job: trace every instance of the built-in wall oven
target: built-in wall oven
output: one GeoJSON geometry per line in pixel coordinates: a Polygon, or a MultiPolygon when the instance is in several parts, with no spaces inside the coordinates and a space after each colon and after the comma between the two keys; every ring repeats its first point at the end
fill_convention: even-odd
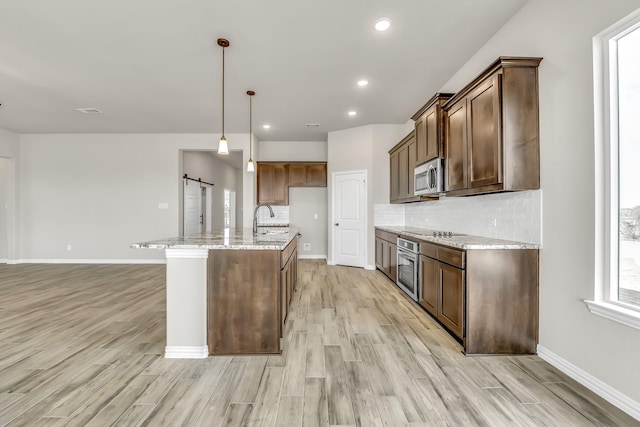
{"type": "Polygon", "coordinates": [[[411,241],[398,237],[397,242],[397,285],[413,299],[418,302],[418,284],[419,260],[420,252],[419,243],[411,241]]]}

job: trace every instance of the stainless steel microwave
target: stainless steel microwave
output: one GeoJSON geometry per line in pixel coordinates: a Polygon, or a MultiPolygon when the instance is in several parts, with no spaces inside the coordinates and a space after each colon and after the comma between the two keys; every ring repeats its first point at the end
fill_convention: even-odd
{"type": "Polygon", "coordinates": [[[444,192],[444,160],[442,159],[436,158],[415,168],[414,175],[414,195],[420,195],[444,192]]]}

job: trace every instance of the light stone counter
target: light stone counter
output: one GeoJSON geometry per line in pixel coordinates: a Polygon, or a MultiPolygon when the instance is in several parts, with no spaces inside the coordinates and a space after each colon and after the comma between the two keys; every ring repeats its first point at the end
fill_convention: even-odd
{"type": "Polygon", "coordinates": [[[452,236],[434,236],[434,230],[424,229],[415,227],[401,226],[377,226],[374,228],[398,234],[404,237],[416,239],[454,248],[469,250],[474,249],[493,250],[508,249],[541,249],[541,245],[529,243],[518,242],[491,238],[454,233],[452,236]]]}
{"type": "Polygon", "coordinates": [[[152,249],[205,249],[214,250],[218,249],[233,250],[283,250],[297,235],[300,229],[288,227],[258,227],[258,233],[254,235],[251,228],[217,230],[213,232],[179,237],[175,237],[131,244],[131,248],[152,249]]]}

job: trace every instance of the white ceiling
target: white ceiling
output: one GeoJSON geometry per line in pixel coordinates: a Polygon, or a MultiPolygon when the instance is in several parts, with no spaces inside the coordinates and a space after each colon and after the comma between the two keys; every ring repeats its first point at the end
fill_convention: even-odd
{"type": "MultiPolygon", "coordinates": [[[[221,49],[215,41],[221,36],[231,40],[226,52],[226,133],[245,133],[249,130],[247,89],[254,89],[254,132],[259,140],[326,140],[326,132],[374,123],[404,123],[483,44],[528,0],[266,0],[106,0],[1,0],[0,23],[0,128],[20,133],[219,133],[221,129],[221,49]],[[384,33],[373,30],[373,23],[382,16],[392,19],[392,27],[384,33]],[[98,115],[81,114],[73,108],[94,106],[105,113],[98,115]],[[364,77],[371,83],[365,88],[356,87],[356,81],[364,77]],[[318,129],[304,127],[307,122],[321,123],[318,129]],[[346,115],[351,109],[359,112],[354,118],[346,115]],[[267,131],[261,126],[268,121],[273,127],[267,131]]],[[[505,51],[503,55],[526,54],[505,51]]]]}

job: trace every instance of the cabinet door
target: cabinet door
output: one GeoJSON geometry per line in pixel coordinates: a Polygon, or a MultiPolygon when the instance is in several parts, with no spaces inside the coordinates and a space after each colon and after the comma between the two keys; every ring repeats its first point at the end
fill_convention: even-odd
{"type": "Polygon", "coordinates": [[[439,278],[439,284],[440,298],[438,310],[438,319],[456,335],[460,338],[463,338],[464,313],[464,290],[465,274],[463,270],[438,262],[439,278]]]}
{"type": "Polygon", "coordinates": [[[288,186],[302,187],[307,185],[307,165],[303,164],[290,164],[288,170],[288,186]]]}
{"type": "Polygon", "coordinates": [[[438,130],[438,117],[439,107],[434,106],[425,113],[426,143],[426,154],[425,161],[431,160],[440,156],[440,145],[441,143],[438,130]]]}
{"type": "Polygon", "coordinates": [[[274,205],[288,205],[288,182],[287,165],[283,164],[268,164],[258,163],[257,172],[257,203],[268,203],[274,205]]]}
{"type": "Polygon", "coordinates": [[[260,164],[260,162],[257,166],[257,203],[268,203],[272,202],[273,197],[274,175],[274,170],[273,165],[267,164],[260,164]]]}
{"type": "Polygon", "coordinates": [[[306,186],[327,187],[327,164],[310,164],[306,166],[306,186]]]}
{"type": "Polygon", "coordinates": [[[419,304],[435,317],[437,317],[438,303],[438,292],[439,288],[438,273],[438,262],[434,259],[421,255],[420,258],[420,279],[419,304]]]}
{"type": "Polygon", "coordinates": [[[389,264],[388,276],[395,282],[397,282],[397,244],[388,242],[389,264]]]}
{"type": "Polygon", "coordinates": [[[292,296],[295,291],[297,286],[298,278],[298,261],[297,248],[292,255],[290,260],[291,266],[291,282],[292,296]]]}
{"type": "Polygon", "coordinates": [[[376,247],[375,245],[375,259],[376,267],[383,270],[384,246],[383,239],[377,238],[375,240],[376,247]]]}
{"type": "Polygon", "coordinates": [[[427,131],[426,120],[429,110],[422,115],[414,122],[415,133],[416,147],[416,160],[417,164],[422,164],[428,160],[427,155],[427,131]]]}
{"type": "Polygon", "coordinates": [[[281,321],[280,330],[280,336],[283,337],[284,330],[287,317],[289,304],[288,303],[288,297],[287,290],[289,286],[289,277],[290,273],[289,264],[288,264],[281,270],[280,285],[280,323],[281,321]]]}
{"type": "Polygon", "coordinates": [[[280,205],[288,205],[288,182],[287,165],[274,165],[274,169],[273,204],[280,205]]]}
{"type": "Polygon", "coordinates": [[[407,198],[409,193],[408,178],[408,161],[409,155],[408,144],[402,147],[398,152],[398,199],[402,200],[407,198]]]}
{"type": "Polygon", "coordinates": [[[450,191],[467,188],[467,126],[466,99],[460,99],[448,112],[446,123],[446,134],[445,138],[447,155],[445,172],[446,176],[445,183],[445,190],[450,191]]]}
{"type": "Polygon", "coordinates": [[[409,198],[414,197],[414,190],[415,186],[414,177],[414,171],[416,164],[416,142],[415,137],[409,141],[407,145],[408,153],[408,164],[407,177],[406,177],[408,185],[407,197],[409,198]]]}
{"type": "Polygon", "coordinates": [[[470,93],[468,97],[468,141],[469,187],[476,187],[499,183],[502,179],[502,152],[500,94],[500,75],[494,75],[493,77],[470,93]]]}
{"type": "Polygon", "coordinates": [[[394,202],[398,201],[399,195],[399,158],[398,151],[390,156],[390,202],[394,202]]]}

